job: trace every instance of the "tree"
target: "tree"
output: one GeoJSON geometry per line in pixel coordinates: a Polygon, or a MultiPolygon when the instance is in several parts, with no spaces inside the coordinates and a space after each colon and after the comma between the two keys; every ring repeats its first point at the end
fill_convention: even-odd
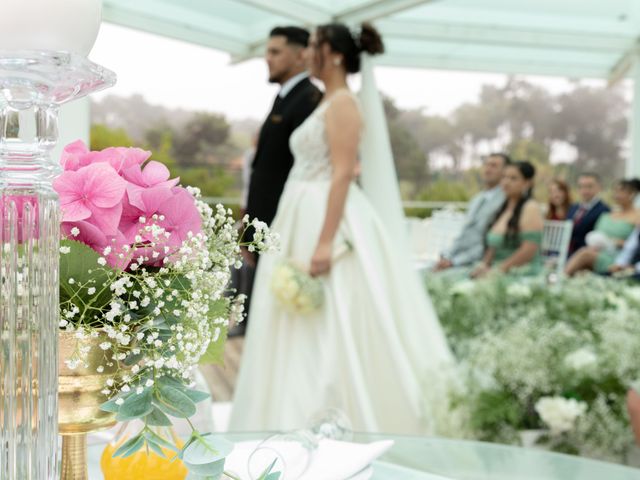
{"type": "Polygon", "coordinates": [[[402,181],[408,181],[411,185],[411,196],[415,196],[427,180],[428,176],[428,159],[425,151],[421,148],[412,132],[406,128],[401,116],[401,111],[390,98],[386,97],[383,100],[392,151],[398,177],[402,181]]]}
{"type": "Polygon", "coordinates": [[[234,178],[226,171],[222,167],[216,166],[209,166],[205,167],[195,167],[177,170],[180,175],[181,184],[193,186],[200,188],[203,196],[216,197],[221,197],[227,195],[229,189],[234,183],[234,178]]]}
{"type": "Polygon", "coordinates": [[[117,146],[121,146],[125,147],[134,146],[134,141],[129,136],[125,130],[120,128],[116,129],[109,128],[108,126],[100,124],[92,124],[90,132],[90,146],[91,150],[102,150],[109,147],[117,146]]]}
{"type": "Polygon", "coordinates": [[[195,114],[177,134],[174,138],[174,154],[180,165],[185,166],[191,166],[204,163],[207,163],[207,153],[211,154],[219,147],[223,145],[228,141],[230,133],[230,126],[224,117],[225,116],[201,112],[195,114]]]}
{"type": "Polygon", "coordinates": [[[624,164],[622,156],[623,145],[626,139],[628,104],[619,90],[588,87],[583,86],[560,96],[558,100],[560,108],[557,115],[558,121],[556,125],[556,137],[564,140],[576,147],[578,154],[575,164],[574,178],[577,172],[586,170],[595,171],[609,181],[616,177],[623,175],[624,164]]]}

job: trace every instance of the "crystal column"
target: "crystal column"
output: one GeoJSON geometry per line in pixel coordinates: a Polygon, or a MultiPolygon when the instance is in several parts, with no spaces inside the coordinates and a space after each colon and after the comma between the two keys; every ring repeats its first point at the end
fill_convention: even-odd
{"type": "Polygon", "coordinates": [[[57,196],[51,184],[58,171],[58,160],[50,158],[50,152],[57,140],[57,111],[60,104],[113,84],[115,75],[81,57],[59,52],[0,52],[0,480],[52,480],[57,477],[57,368],[60,216],[57,196]]]}

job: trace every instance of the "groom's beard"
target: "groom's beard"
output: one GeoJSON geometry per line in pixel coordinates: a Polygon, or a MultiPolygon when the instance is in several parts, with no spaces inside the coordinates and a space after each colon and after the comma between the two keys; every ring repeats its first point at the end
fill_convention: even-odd
{"type": "Polygon", "coordinates": [[[287,74],[285,73],[276,73],[274,74],[269,76],[269,83],[281,85],[285,83],[284,78],[286,78],[287,74]]]}
{"type": "Polygon", "coordinates": [[[299,71],[292,67],[292,70],[284,71],[277,72],[269,74],[269,83],[273,83],[283,85],[288,80],[294,77],[300,73],[304,72],[304,70],[299,71]]]}

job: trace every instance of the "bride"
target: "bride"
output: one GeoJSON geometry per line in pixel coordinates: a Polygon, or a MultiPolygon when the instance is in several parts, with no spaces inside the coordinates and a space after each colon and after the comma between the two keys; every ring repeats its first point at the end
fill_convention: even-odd
{"type": "MultiPolygon", "coordinates": [[[[394,232],[386,218],[383,222],[362,189],[353,181],[358,162],[361,131],[370,118],[363,118],[359,101],[348,89],[347,74],[359,72],[362,52],[373,55],[384,52],[379,32],[366,23],[356,36],[343,24],[331,24],[318,27],[306,52],[310,73],[325,85],[325,100],[293,134],[290,141],[295,160],[271,228],[281,236],[281,252],[264,256],[259,263],[250,312],[251,317],[234,402],[230,430],[287,430],[305,427],[312,416],[328,408],[336,408],[347,414],[355,431],[429,434],[438,432],[438,422],[446,412],[447,370],[454,362],[432,306],[406,257],[402,246],[391,241],[394,232]],[[284,259],[307,265],[311,275],[323,279],[324,303],[321,310],[311,315],[295,315],[280,307],[270,289],[272,273],[284,259]],[[346,255],[344,245],[351,245],[346,255]]],[[[363,175],[376,167],[374,158],[361,158],[363,175]]],[[[395,174],[381,180],[395,183],[395,174]]],[[[371,195],[383,195],[379,189],[371,195]]]]}

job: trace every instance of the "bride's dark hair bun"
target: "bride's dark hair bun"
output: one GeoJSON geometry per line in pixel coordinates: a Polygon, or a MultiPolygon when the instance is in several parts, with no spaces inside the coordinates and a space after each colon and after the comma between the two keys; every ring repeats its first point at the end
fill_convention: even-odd
{"type": "Polygon", "coordinates": [[[329,44],[331,51],[342,54],[344,58],[344,67],[348,73],[359,73],[361,61],[360,56],[363,51],[372,55],[379,54],[384,52],[384,47],[381,36],[375,28],[370,24],[364,23],[359,32],[352,33],[350,29],[345,25],[340,23],[334,23],[319,26],[316,31],[317,41],[318,45],[329,44]]]}
{"type": "Polygon", "coordinates": [[[361,51],[365,52],[371,55],[375,55],[384,53],[384,46],[381,35],[379,33],[370,23],[362,23],[359,39],[359,44],[361,51]]]}

